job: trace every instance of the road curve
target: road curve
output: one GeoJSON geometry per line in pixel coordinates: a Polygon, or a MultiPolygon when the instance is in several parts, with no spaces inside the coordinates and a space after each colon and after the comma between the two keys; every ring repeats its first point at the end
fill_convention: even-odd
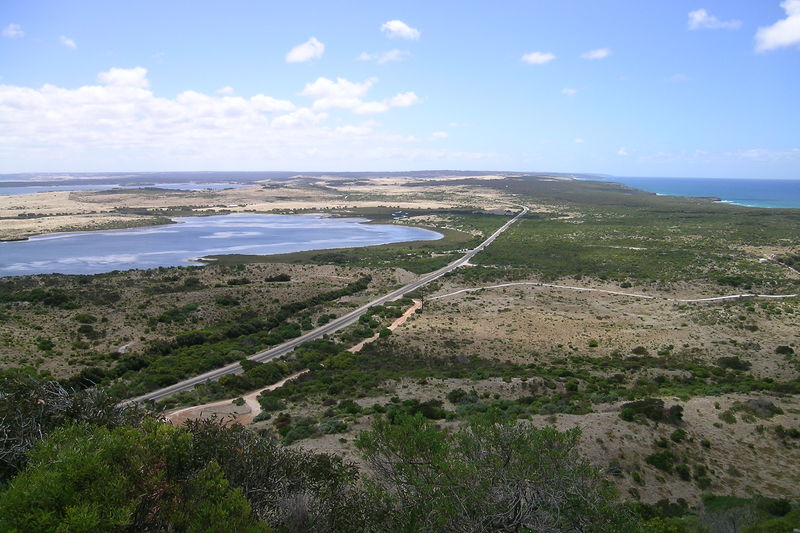
{"type": "MultiPolygon", "coordinates": [[[[301,336],[274,347],[249,356],[248,359],[258,362],[267,362],[286,354],[301,344],[321,337],[339,330],[357,321],[360,316],[370,308],[394,300],[431,282],[463,265],[490,244],[513,224],[530,210],[525,206],[519,206],[523,209],[479,245],[445,267],[423,276],[419,279],[374,300],[332,321],[301,336]]],[[[127,400],[123,403],[138,403],[158,400],[175,393],[190,389],[201,383],[218,379],[225,375],[242,373],[240,362],[236,362],[137,397],[127,400]]]]}

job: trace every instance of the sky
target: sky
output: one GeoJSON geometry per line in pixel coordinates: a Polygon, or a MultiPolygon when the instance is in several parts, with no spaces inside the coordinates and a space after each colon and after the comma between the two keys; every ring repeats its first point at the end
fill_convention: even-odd
{"type": "Polygon", "coordinates": [[[350,171],[453,169],[594,173],[624,176],[800,178],[800,0],[593,0],[325,2],[139,0],[135,2],[0,0],[0,172],[55,172],[247,170],[350,171]]]}

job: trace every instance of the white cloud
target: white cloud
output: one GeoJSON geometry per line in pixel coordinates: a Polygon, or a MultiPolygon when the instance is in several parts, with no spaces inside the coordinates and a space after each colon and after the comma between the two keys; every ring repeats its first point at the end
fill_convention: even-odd
{"type": "Polygon", "coordinates": [[[364,136],[373,134],[379,125],[377,122],[370,120],[358,124],[346,125],[337,127],[335,131],[348,136],[364,136]]]}
{"type": "Polygon", "coordinates": [[[762,52],[795,45],[800,46],[800,0],[785,0],[780,4],[786,13],[786,18],[780,20],[769,26],[759,28],[755,36],[756,44],[756,51],[762,52]]]}
{"type": "Polygon", "coordinates": [[[2,29],[2,34],[3,36],[10,39],[15,39],[24,37],[25,33],[20,25],[15,23],[11,23],[2,29]]]}
{"type": "Polygon", "coordinates": [[[320,77],[313,82],[306,84],[300,95],[309,97],[314,99],[313,108],[322,110],[334,108],[352,108],[358,106],[371,87],[377,82],[377,78],[370,78],[362,82],[351,82],[344,78],[338,78],[334,81],[324,77],[320,77]]]}
{"type": "Polygon", "coordinates": [[[105,85],[119,87],[125,87],[145,89],[149,87],[149,82],[147,78],[147,69],[140,67],[136,67],[129,69],[118,68],[114,67],[107,71],[99,73],[97,79],[105,85]]]}
{"type": "Polygon", "coordinates": [[[235,94],[235,90],[233,87],[229,86],[224,86],[216,91],[217,94],[228,96],[231,96],[235,94]]]}
{"type": "Polygon", "coordinates": [[[363,51],[356,59],[360,61],[374,61],[382,65],[391,62],[398,62],[406,60],[410,56],[410,52],[397,49],[393,49],[386,52],[376,53],[371,54],[363,51]]]}
{"type": "Polygon", "coordinates": [[[534,65],[539,65],[547,63],[555,59],[555,55],[551,53],[547,52],[542,52],[537,51],[524,54],[521,59],[523,62],[534,65]]]}
{"type": "Polygon", "coordinates": [[[308,61],[322,57],[325,49],[325,45],[314,37],[311,37],[309,40],[291,49],[285,59],[287,63],[295,63],[308,61]]]}
{"type": "Polygon", "coordinates": [[[431,137],[435,139],[444,139],[449,137],[448,133],[444,131],[436,131],[431,134],[431,137]]]}
{"type": "Polygon", "coordinates": [[[699,9],[688,13],[688,30],[709,29],[738,29],[742,23],[738,20],[723,21],[714,16],[709,14],[706,9],[699,9]]]}
{"type": "Polygon", "coordinates": [[[62,45],[72,49],[77,49],[77,45],[74,40],[62,35],[59,38],[59,40],[62,45]]]}
{"type": "Polygon", "coordinates": [[[586,141],[582,138],[579,137],[574,139],[574,143],[579,144],[581,144],[585,142],[586,141]]]}
{"type": "Polygon", "coordinates": [[[391,98],[380,101],[364,101],[366,94],[378,80],[374,78],[370,78],[362,82],[352,82],[344,78],[338,78],[334,81],[320,76],[315,82],[307,83],[300,95],[314,99],[312,110],[327,110],[336,108],[349,109],[358,114],[368,114],[383,113],[394,107],[408,107],[420,102],[419,97],[413,92],[400,93],[391,98]]]}
{"type": "Polygon", "coordinates": [[[408,40],[416,40],[420,38],[421,34],[419,30],[411,27],[404,22],[399,20],[389,20],[381,26],[381,31],[385,32],[389,38],[400,38],[408,40]]]}
{"type": "Polygon", "coordinates": [[[578,90],[573,88],[565,88],[561,90],[561,93],[568,96],[572,96],[576,94],[577,94],[578,90]]]}
{"type": "Polygon", "coordinates": [[[295,111],[277,117],[271,121],[271,125],[275,128],[293,128],[315,126],[325,121],[328,117],[328,113],[316,113],[306,108],[302,108],[295,111]]]}
{"type": "Polygon", "coordinates": [[[664,80],[670,83],[682,83],[688,81],[689,77],[682,73],[677,73],[664,80]]]}
{"type": "Polygon", "coordinates": [[[771,162],[791,160],[800,160],[800,148],[793,148],[795,149],[783,150],[757,149],[749,149],[736,152],[729,152],[722,155],[736,157],[749,160],[763,162],[771,162]]]}
{"type": "Polygon", "coordinates": [[[421,101],[417,95],[413,92],[406,92],[404,93],[400,93],[395,96],[389,100],[389,104],[393,107],[408,107],[416,104],[421,101]]]}
{"type": "Polygon", "coordinates": [[[286,112],[293,111],[297,108],[293,103],[287,100],[282,100],[261,94],[257,94],[250,98],[249,101],[254,110],[263,113],[286,112]]]}
{"type": "Polygon", "coordinates": [[[617,152],[617,155],[622,156],[624,157],[629,155],[625,147],[621,147],[617,152]]]}
{"type": "Polygon", "coordinates": [[[593,60],[598,60],[603,59],[609,57],[612,53],[611,49],[605,48],[601,48],[599,49],[595,49],[585,52],[580,56],[584,59],[593,60]]]}
{"type": "MultiPolygon", "coordinates": [[[[408,168],[409,160],[421,167],[454,167],[466,160],[496,158],[498,154],[463,152],[427,148],[423,143],[436,142],[430,134],[408,135],[384,130],[376,121],[350,121],[342,117],[331,118],[327,109],[299,106],[290,101],[263,94],[247,98],[232,95],[186,91],[172,98],[158,97],[152,92],[145,68],[112,68],[98,75],[99,83],[71,89],[48,84],[38,88],[0,84],[0,172],[77,170],[94,171],[134,168],[145,170],[178,170],[188,168],[212,168],[238,170],[262,170],[266,168],[299,168],[311,170],[349,170],[375,168],[408,168]]],[[[421,100],[412,92],[402,92],[393,97],[374,102],[365,100],[376,79],[353,83],[346,80],[317,81],[304,90],[317,100],[327,98],[327,107],[335,107],[344,102],[354,112],[374,112],[415,104],[421,100]]]]}

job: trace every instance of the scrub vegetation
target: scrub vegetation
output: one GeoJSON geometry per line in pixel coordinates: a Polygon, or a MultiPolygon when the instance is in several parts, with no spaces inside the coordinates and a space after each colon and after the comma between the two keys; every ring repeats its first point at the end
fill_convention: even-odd
{"type": "MultiPolygon", "coordinates": [[[[35,530],[36,523],[102,530],[191,530],[199,524],[225,524],[243,531],[642,531],[650,532],[789,531],[800,526],[800,334],[800,303],[796,297],[699,300],[734,294],[786,295],[799,292],[800,212],[727,206],[706,200],[660,197],[611,183],[514,175],[483,179],[434,177],[385,182],[370,177],[322,178],[268,189],[270,195],[325,194],[328,214],[427,227],[443,233],[443,240],[269,256],[225,256],[208,266],[83,276],[36,276],[0,279],[3,373],[0,406],[5,426],[0,529],[35,530]],[[532,210],[464,267],[399,300],[371,309],[357,323],[266,364],[245,357],[326,323],[353,308],[452,261],[502,225],[517,204],[532,210]],[[133,411],[115,406],[116,402],[236,360],[242,371],[133,411]],[[223,400],[223,409],[202,411],[200,418],[177,428],[154,419],[162,411],[223,400]],[[243,428],[228,408],[246,409],[255,397],[260,410],[243,428]],[[386,327],[412,305],[411,297],[424,306],[392,332],[386,327]],[[138,452],[107,466],[129,446],[138,452]],[[158,489],[165,503],[142,496],[158,489]],[[357,351],[352,347],[373,335],[378,337],[357,351]],[[36,420],[34,434],[21,420],[36,420]]],[[[278,212],[320,212],[323,206],[283,206],[278,212]]]]}

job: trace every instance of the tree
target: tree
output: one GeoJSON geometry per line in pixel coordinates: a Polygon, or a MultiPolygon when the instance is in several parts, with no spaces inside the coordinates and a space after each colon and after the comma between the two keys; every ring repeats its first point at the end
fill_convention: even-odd
{"type": "Polygon", "coordinates": [[[267,532],[267,527],[252,517],[249,504],[240,489],[232,490],[216,462],[209,462],[199,470],[190,470],[193,449],[191,435],[167,423],[148,420],[140,427],[105,428],[79,424],[57,430],[35,447],[31,454],[29,465],[11,483],[6,491],[0,495],[0,530],[24,532],[53,531],[76,532],[122,531],[208,531],[267,532]]]}
{"type": "Polygon", "coordinates": [[[578,454],[576,447],[580,433],[577,429],[563,433],[551,428],[538,429],[527,423],[499,422],[487,417],[476,418],[453,434],[442,431],[419,415],[398,417],[395,425],[382,418],[375,419],[371,431],[360,433],[356,442],[374,473],[378,490],[394,501],[393,524],[385,529],[404,531],[447,531],[470,532],[509,531],[575,532],[582,531],[605,532],[636,531],[638,527],[633,518],[613,501],[614,492],[589,463],[578,454]]]}
{"type": "Polygon", "coordinates": [[[49,380],[30,371],[11,370],[0,374],[0,483],[17,473],[25,464],[28,452],[35,443],[57,428],[76,422],[90,422],[95,425],[114,427],[125,425],[138,425],[148,416],[147,412],[135,405],[118,406],[117,401],[102,389],[92,388],[78,391],[72,390],[55,381],[49,380]]]}

